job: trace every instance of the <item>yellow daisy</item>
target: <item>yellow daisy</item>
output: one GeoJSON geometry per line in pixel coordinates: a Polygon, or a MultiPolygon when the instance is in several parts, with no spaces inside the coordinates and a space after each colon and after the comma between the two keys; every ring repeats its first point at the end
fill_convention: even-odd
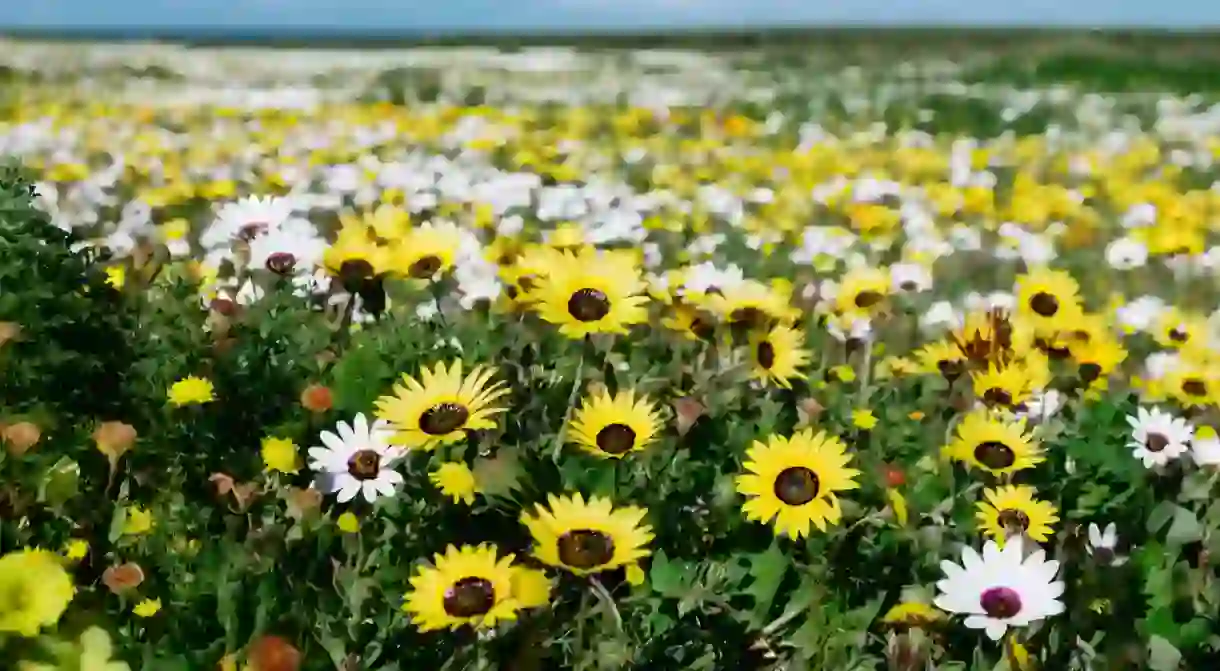
{"type": "Polygon", "coordinates": [[[972,383],[975,395],[990,407],[1011,409],[1027,401],[1035,391],[1032,387],[1030,377],[1024,367],[1018,364],[998,365],[991,363],[986,371],[979,372],[972,374],[972,383]]]}
{"type": "Polygon", "coordinates": [[[752,359],[751,378],[774,383],[785,388],[791,388],[791,380],[805,377],[799,370],[810,361],[810,351],[801,347],[805,340],[805,333],[799,329],[778,325],[766,332],[761,332],[751,336],[750,343],[752,359]]]}
{"type": "Polygon", "coordinates": [[[499,559],[495,546],[482,544],[477,546],[447,547],[445,553],[434,555],[434,565],[420,567],[410,579],[411,591],[406,594],[403,610],[411,615],[412,621],[422,631],[445,629],[457,629],[466,624],[476,628],[491,628],[500,621],[516,619],[520,603],[514,594],[513,586],[514,572],[512,554],[499,559]]]}
{"type": "Polygon", "coordinates": [[[452,267],[458,254],[462,241],[461,231],[454,224],[437,224],[425,223],[419,227],[410,230],[390,248],[389,263],[396,273],[410,278],[426,280],[452,267]]]}
{"type": "Polygon", "coordinates": [[[859,488],[854,479],[861,472],[846,465],[852,460],[841,440],[822,432],[815,433],[807,428],[788,438],[778,435],[771,435],[766,443],[755,441],[749,450],[743,467],[746,472],[736,477],[736,490],[747,498],[742,510],[748,519],[765,523],[773,521],[775,533],[797,538],[808,534],[811,524],[822,531],[841,520],[841,510],[836,492],[859,488]]]}
{"type": "Polygon", "coordinates": [[[942,449],[944,456],[998,476],[1005,475],[1034,466],[1044,460],[1041,450],[1026,430],[1026,422],[1022,419],[1013,419],[983,410],[970,413],[957,425],[954,440],[942,449]]]}
{"type": "Polygon", "coordinates": [[[653,404],[644,396],[637,398],[632,390],[624,390],[613,396],[606,392],[584,400],[580,409],[576,411],[570,425],[569,439],[591,454],[604,458],[622,458],[631,452],[645,449],[657,436],[661,430],[661,422],[653,404]]]}
{"type": "Polygon", "coordinates": [[[626,333],[629,326],[647,320],[645,284],[636,265],[624,256],[593,252],[586,252],[578,255],[564,255],[555,259],[545,277],[540,278],[538,286],[529,294],[539,315],[546,321],[558,326],[561,333],[571,338],[581,338],[594,333],[626,333]]]}
{"type": "Polygon", "coordinates": [[[644,509],[633,506],[615,508],[608,498],[592,497],[586,502],[580,493],[568,497],[549,495],[548,500],[549,508],[538,504],[534,514],[523,513],[521,521],[529,530],[534,542],[533,554],[541,562],[580,575],[600,572],[635,563],[650,554],[647,545],[653,536],[650,526],[642,523],[646,513],[644,509]]]}
{"type": "Polygon", "coordinates": [[[1000,547],[1010,535],[1026,535],[1034,541],[1046,542],[1053,532],[1052,525],[1059,520],[1057,508],[1051,503],[1035,499],[1036,489],[1031,486],[1003,486],[984,490],[984,500],[976,504],[976,519],[982,533],[995,540],[1000,547]]]}
{"type": "Polygon", "coordinates": [[[0,631],[27,637],[35,636],[41,628],[51,626],[57,622],[74,596],[75,590],[71,577],[64,567],[62,558],[48,550],[24,548],[0,556],[0,631]]]}
{"type": "Polygon", "coordinates": [[[775,287],[753,280],[746,280],[722,293],[709,295],[707,306],[713,313],[733,327],[743,329],[769,328],[778,323],[789,323],[800,315],[800,311],[790,305],[790,296],[775,287]]]}
{"type": "Polygon", "coordinates": [[[174,383],[168,391],[169,402],[176,407],[208,403],[215,399],[213,383],[207,379],[193,376],[189,376],[174,383]]]}
{"type": "Polygon", "coordinates": [[[455,503],[461,502],[467,505],[473,504],[478,490],[476,480],[472,471],[464,462],[448,462],[442,464],[430,474],[429,478],[443,494],[452,498],[455,503]]]}
{"type": "Polygon", "coordinates": [[[883,307],[891,286],[891,279],[889,273],[882,269],[869,267],[861,267],[850,271],[843,277],[837,289],[834,303],[836,312],[847,315],[868,315],[876,312],[883,307]]]}
{"type": "Polygon", "coordinates": [[[395,443],[410,448],[430,450],[442,445],[462,440],[468,431],[495,428],[494,416],[505,411],[504,407],[493,406],[492,403],[509,392],[503,383],[488,384],[495,372],[492,368],[477,367],[463,378],[462,362],[457,360],[447,367],[443,362],[437,363],[433,371],[422,367],[419,380],[404,373],[400,383],[394,385],[392,395],[383,396],[376,400],[377,418],[387,420],[396,432],[395,443]]]}
{"type": "Polygon", "coordinates": [[[1017,312],[1023,319],[1027,319],[1037,331],[1053,331],[1070,330],[1071,322],[1082,315],[1079,293],[1079,287],[1075,279],[1068,272],[1044,268],[1038,268],[1017,278],[1017,312]]]}
{"type": "Polygon", "coordinates": [[[946,615],[934,607],[925,603],[914,601],[903,601],[888,610],[882,619],[883,624],[898,627],[923,627],[946,620],[946,615]]]}

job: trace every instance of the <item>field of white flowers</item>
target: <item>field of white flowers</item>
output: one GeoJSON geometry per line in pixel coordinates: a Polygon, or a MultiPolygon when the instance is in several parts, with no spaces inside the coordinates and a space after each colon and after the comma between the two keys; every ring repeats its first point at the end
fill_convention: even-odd
{"type": "Polygon", "coordinates": [[[1220,92],[1207,69],[1029,49],[1032,66],[993,53],[877,52],[548,48],[277,49],[0,40],[0,193],[0,655],[21,670],[779,670],[1210,669],[1220,662],[1220,590],[1212,549],[1220,550],[1220,168],[1220,92]]]}

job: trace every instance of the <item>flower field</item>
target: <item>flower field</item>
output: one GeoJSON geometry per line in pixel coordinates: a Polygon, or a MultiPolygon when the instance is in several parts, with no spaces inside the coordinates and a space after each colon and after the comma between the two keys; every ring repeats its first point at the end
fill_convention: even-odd
{"type": "Polygon", "coordinates": [[[1053,56],[1027,71],[998,56],[866,58],[863,65],[756,50],[437,49],[315,50],[3,42],[0,53],[0,239],[0,656],[25,670],[777,670],[1206,669],[1220,661],[1220,584],[1211,551],[1220,551],[1220,286],[1220,108],[1207,74],[1106,65],[1103,57],[1053,56]]]}

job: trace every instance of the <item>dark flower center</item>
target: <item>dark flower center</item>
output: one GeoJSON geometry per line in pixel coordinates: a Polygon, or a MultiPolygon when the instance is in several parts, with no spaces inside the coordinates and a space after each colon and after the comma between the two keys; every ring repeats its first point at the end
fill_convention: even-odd
{"type": "Polygon", "coordinates": [[[776,478],[773,486],[773,490],[776,497],[786,504],[793,506],[799,506],[809,503],[819,494],[820,483],[817,475],[812,469],[797,466],[784,469],[776,478]]]}
{"type": "Polygon", "coordinates": [[[342,263],[339,270],[339,277],[345,289],[353,293],[357,292],[364,284],[366,280],[370,279],[374,274],[374,270],[372,264],[368,261],[364,259],[349,259],[342,263]]]}
{"type": "Polygon", "coordinates": [[[450,433],[464,426],[469,418],[469,409],[462,405],[457,403],[441,403],[430,408],[421,415],[419,422],[420,429],[430,435],[442,435],[450,433]]]}
{"type": "Polygon", "coordinates": [[[734,325],[738,325],[750,327],[760,326],[766,322],[767,316],[763,311],[755,307],[748,307],[735,310],[730,315],[730,322],[734,325]]]}
{"type": "Polygon", "coordinates": [[[859,293],[854,300],[855,305],[860,308],[868,308],[879,303],[883,298],[883,294],[872,290],[859,293]]]}
{"type": "Polygon", "coordinates": [[[239,240],[248,242],[265,233],[269,230],[269,223],[256,221],[242,226],[239,230],[237,236],[239,240]]]}
{"type": "Polygon", "coordinates": [[[1015,462],[1016,457],[1014,452],[1009,446],[997,441],[989,441],[980,444],[975,448],[973,454],[976,460],[988,468],[994,470],[1001,470],[1011,467],[1015,462]]]}
{"type": "Polygon", "coordinates": [[[352,455],[348,461],[348,471],[351,476],[359,480],[364,480],[375,479],[380,472],[381,458],[377,452],[370,450],[360,450],[352,455]]]}
{"type": "Polygon", "coordinates": [[[599,431],[596,437],[596,442],[599,449],[610,454],[622,454],[632,449],[635,444],[636,434],[634,430],[625,424],[617,423],[606,426],[599,431]]]}
{"type": "Polygon", "coordinates": [[[918,287],[917,283],[912,280],[904,280],[900,285],[900,289],[907,292],[912,291],[918,287]]]}
{"type": "Polygon", "coordinates": [[[1179,328],[1174,328],[1168,332],[1168,338],[1172,341],[1179,344],[1184,343],[1189,339],[1189,334],[1185,331],[1179,328]]]}
{"type": "Polygon", "coordinates": [[[1207,385],[1203,380],[1196,378],[1188,378],[1181,383],[1181,388],[1184,393],[1191,396],[1205,396],[1208,392],[1207,385]]]}
{"type": "Polygon", "coordinates": [[[702,317],[696,317],[691,321],[690,330],[697,338],[704,340],[710,340],[714,335],[714,325],[702,317]]]}
{"type": "Polygon", "coordinates": [[[286,252],[277,252],[268,256],[265,263],[268,270],[280,275],[287,275],[291,273],[297,260],[293,254],[286,252]]]}
{"type": "Polygon", "coordinates": [[[1010,407],[1013,402],[1013,398],[1009,392],[1000,388],[989,388],[983,395],[983,400],[987,405],[994,406],[999,406],[1010,407]]]}
{"type": "Polygon", "coordinates": [[[442,262],[440,258],[433,255],[428,255],[414,262],[408,269],[408,273],[412,278],[419,279],[429,279],[440,269],[442,262]]]}
{"type": "Polygon", "coordinates": [[[495,592],[494,587],[490,581],[479,577],[465,577],[455,582],[446,591],[443,598],[443,608],[448,615],[459,618],[467,618],[482,615],[490,611],[495,602],[495,592]]]}
{"type": "Polygon", "coordinates": [[[1006,587],[993,587],[984,591],[980,598],[980,605],[986,614],[990,617],[998,619],[1006,619],[1014,617],[1021,611],[1022,605],[1019,594],[1013,589],[1006,587]]]}
{"type": "Polygon", "coordinates": [[[1030,521],[1028,516],[1025,512],[1014,509],[1007,509],[1000,511],[998,517],[998,521],[1001,527],[1011,534],[1019,534],[1024,532],[1029,527],[1030,521]]]}
{"type": "Polygon", "coordinates": [[[768,341],[763,341],[757,345],[757,360],[760,366],[765,369],[771,369],[775,362],[775,353],[774,346],[768,341]]]}
{"type": "Polygon", "coordinates": [[[1050,358],[1054,360],[1062,360],[1070,356],[1070,350],[1067,346],[1061,345],[1055,341],[1043,338],[1038,338],[1035,342],[1036,346],[1046,354],[1050,358]]]}
{"type": "Polygon", "coordinates": [[[602,319],[609,314],[611,307],[609,299],[601,290],[586,288],[574,292],[570,298],[567,305],[569,314],[580,322],[594,322],[602,319]]]}
{"type": "Polygon", "coordinates": [[[1162,451],[1168,446],[1169,442],[1167,437],[1158,433],[1154,433],[1147,436],[1145,442],[1145,447],[1149,452],[1158,453],[1162,451]]]}
{"type": "Polygon", "coordinates": [[[1053,317],[1057,312],[1059,308],[1059,301],[1054,295],[1043,292],[1038,292],[1030,299],[1029,304],[1030,308],[1037,314],[1043,317],[1053,317]]]}
{"type": "Polygon", "coordinates": [[[613,557],[615,548],[613,540],[609,535],[599,531],[583,529],[576,529],[563,534],[558,541],[558,552],[560,560],[564,565],[580,569],[589,569],[609,563],[613,557]]]}
{"type": "Polygon", "coordinates": [[[942,360],[937,362],[937,367],[941,374],[946,380],[951,381],[956,380],[963,372],[963,366],[961,362],[953,360],[942,360]]]}
{"type": "Polygon", "coordinates": [[[1101,366],[1095,363],[1086,363],[1079,366],[1079,376],[1083,382],[1090,383],[1097,379],[1100,375],[1102,370],[1101,366]]]}

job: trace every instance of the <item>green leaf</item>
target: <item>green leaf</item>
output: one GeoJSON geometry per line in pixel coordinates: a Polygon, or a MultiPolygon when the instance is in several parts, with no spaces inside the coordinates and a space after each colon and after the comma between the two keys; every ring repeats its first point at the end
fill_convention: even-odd
{"type": "Polygon", "coordinates": [[[39,501],[57,509],[61,507],[80,493],[80,469],[77,463],[67,457],[61,457],[48,471],[39,487],[38,497],[39,501]]]}
{"type": "Polygon", "coordinates": [[[1153,671],[1175,671],[1179,668],[1182,657],[1182,653],[1166,639],[1162,637],[1153,635],[1149,641],[1148,646],[1148,658],[1149,668],[1153,671]]]}
{"type": "Polygon", "coordinates": [[[1146,521],[1146,530],[1151,534],[1156,534],[1172,519],[1178,506],[1171,501],[1161,501],[1149,514],[1146,521]]]}
{"type": "Polygon", "coordinates": [[[1198,520],[1194,512],[1179,505],[1174,512],[1171,525],[1165,537],[1168,543],[1181,545],[1198,541],[1203,537],[1203,527],[1198,520]]]}
{"type": "Polygon", "coordinates": [[[753,598],[753,611],[756,621],[762,620],[770,610],[774,598],[790,567],[789,559],[780,551],[777,543],[773,543],[767,551],[746,556],[749,563],[749,574],[752,580],[745,592],[753,598]]]}
{"type": "Polygon", "coordinates": [[[670,561],[664,551],[659,551],[654,555],[649,572],[649,583],[653,591],[664,596],[673,598],[680,597],[688,591],[693,579],[693,566],[687,562],[679,561],[670,561]]]}
{"type": "Polygon", "coordinates": [[[520,481],[522,474],[517,448],[511,447],[505,447],[498,450],[493,458],[481,457],[475,460],[473,470],[474,477],[481,493],[488,496],[508,496],[513,492],[520,489],[520,481]]]}

